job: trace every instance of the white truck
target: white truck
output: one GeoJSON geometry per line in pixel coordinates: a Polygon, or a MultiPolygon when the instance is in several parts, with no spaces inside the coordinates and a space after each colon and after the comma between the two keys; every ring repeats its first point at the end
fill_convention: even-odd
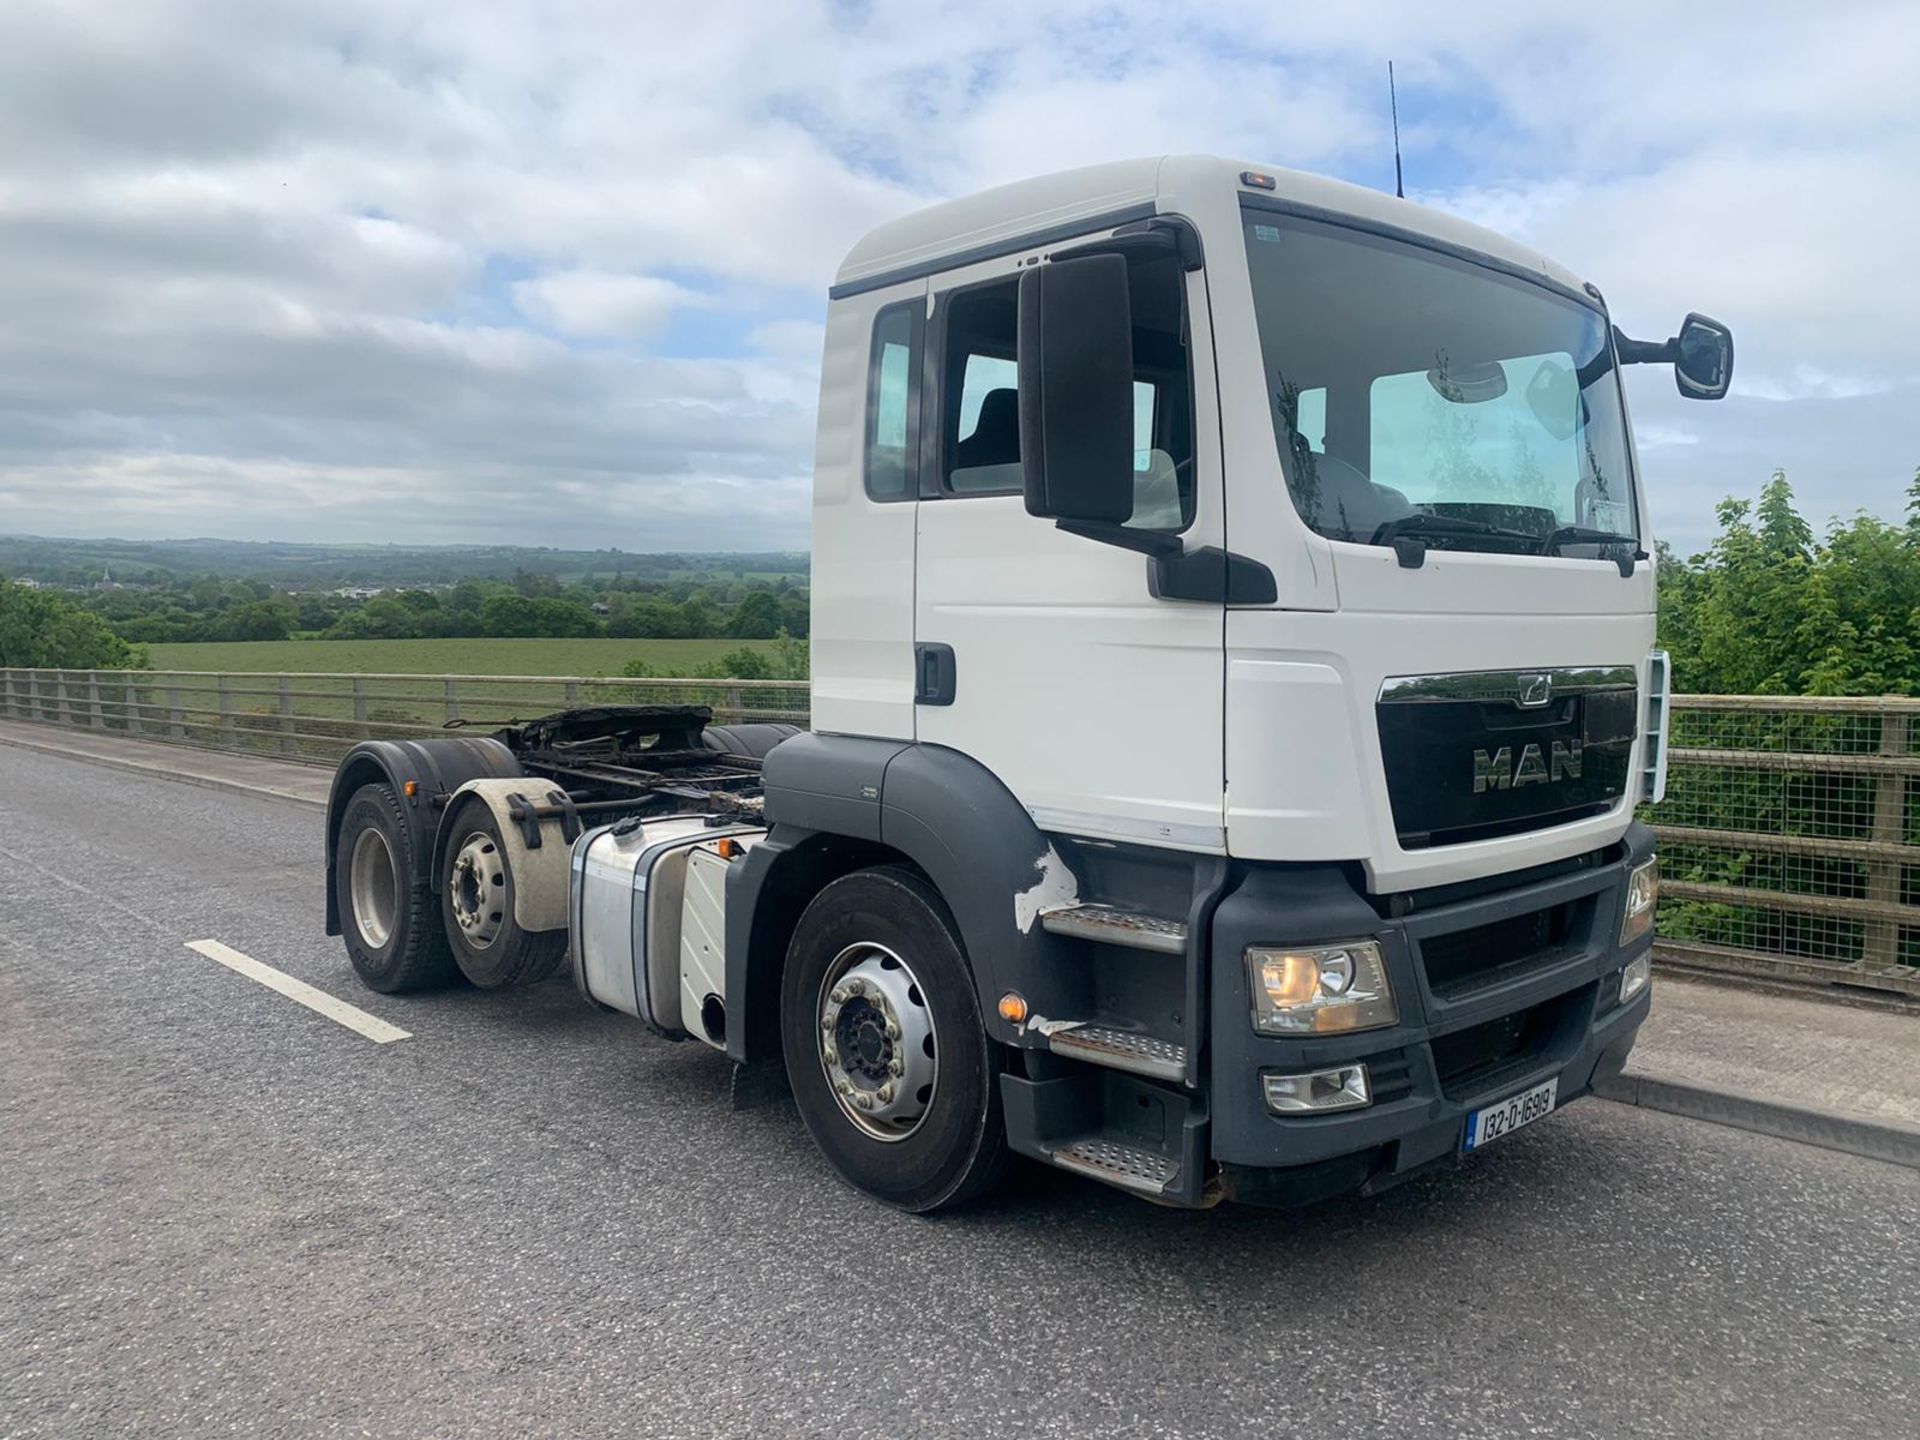
{"type": "Polygon", "coordinates": [[[927,1212],[981,1193],[1016,1153],[1170,1204],[1295,1203],[1392,1186],[1545,1116],[1620,1068],[1648,1011],[1656,857],[1634,808],[1663,789],[1668,677],[1655,637],[1650,528],[1618,371],[1625,363],[1672,363],[1683,396],[1723,396],[1733,364],[1729,331],[1696,314],[1664,343],[1621,335],[1597,289],[1537,254],[1455,218],[1328,179],[1184,156],[1110,164],[1010,185],[886,224],[853,248],[829,293],[813,504],[811,728],[714,725],[700,708],[615,706],[561,712],[487,737],[360,744],[339,767],[328,816],[328,924],[373,989],[534,981],[567,964],[587,1000],[784,1077],[819,1150],[849,1183],[892,1206],[927,1212]]]}

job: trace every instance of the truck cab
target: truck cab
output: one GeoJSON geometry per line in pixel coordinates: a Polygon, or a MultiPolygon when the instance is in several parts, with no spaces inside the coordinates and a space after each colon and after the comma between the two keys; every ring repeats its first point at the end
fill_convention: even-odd
{"type": "MultiPolygon", "coordinates": [[[[903,1209],[936,1209],[984,1189],[1010,1152],[1068,1168],[1166,1204],[1293,1203],[1391,1186],[1529,1124],[1621,1068],[1648,1009],[1656,866],[1651,833],[1633,814],[1664,786],[1667,668],[1655,645],[1654,545],[1619,373],[1624,363],[1671,363],[1683,396],[1724,395],[1733,357],[1726,328],[1695,314],[1665,343],[1633,341],[1614,328],[1599,290],[1524,247],[1441,213],[1332,180],[1209,158],[1168,156],[1022,181],[884,225],[850,252],[830,289],[813,489],[812,727],[764,753],[760,815],[730,814],[701,929],[722,959],[705,1012],[655,1027],[721,1044],[740,1065],[782,1065],[814,1139],[851,1183],[903,1209]]],[[[594,968],[574,934],[575,973],[592,999],[594,968]]],[[[613,966],[644,974],[640,939],[613,966]]]]}

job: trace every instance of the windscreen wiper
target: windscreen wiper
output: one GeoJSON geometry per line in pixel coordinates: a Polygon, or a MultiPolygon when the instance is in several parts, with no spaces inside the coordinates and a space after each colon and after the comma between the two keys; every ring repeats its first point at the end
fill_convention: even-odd
{"type": "Polygon", "coordinates": [[[1561,546],[1568,543],[1604,545],[1628,547],[1617,551],[1613,557],[1624,579],[1632,576],[1636,562],[1650,557],[1640,545],[1636,536],[1576,525],[1560,526],[1546,536],[1540,549],[1543,555],[1558,554],[1561,546]]]}
{"type": "Polygon", "coordinates": [[[1385,522],[1375,529],[1370,543],[1392,546],[1402,568],[1421,568],[1428,547],[1414,532],[1440,536],[1482,536],[1521,542],[1531,548],[1540,538],[1532,533],[1497,526],[1465,517],[1420,512],[1385,522]]]}

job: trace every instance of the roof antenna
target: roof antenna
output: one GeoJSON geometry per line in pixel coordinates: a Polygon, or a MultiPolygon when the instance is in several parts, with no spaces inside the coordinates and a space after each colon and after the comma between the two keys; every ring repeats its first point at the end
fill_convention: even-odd
{"type": "Polygon", "coordinates": [[[1404,199],[1401,156],[1397,119],[1397,95],[1394,82],[1393,63],[1390,59],[1388,67],[1389,71],[1390,105],[1392,113],[1392,121],[1396,183],[1396,197],[1404,199]]]}

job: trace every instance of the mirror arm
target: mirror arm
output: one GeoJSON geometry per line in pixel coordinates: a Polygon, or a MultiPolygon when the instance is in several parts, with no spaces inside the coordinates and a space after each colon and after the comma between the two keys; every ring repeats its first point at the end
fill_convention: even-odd
{"type": "Polygon", "coordinates": [[[1645,364],[1676,364],[1679,358],[1679,337],[1671,337],[1663,342],[1643,341],[1629,338],[1616,325],[1613,329],[1614,346],[1621,365],[1645,364]]]}
{"type": "Polygon", "coordinates": [[[1147,555],[1149,593],[1156,599],[1193,601],[1212,604],[1269,605],[1278,602],[1277,582],[1270,568],[1255,559],[1210,546],[1187,552],[1178,536],[1162,532],[1137,530],[1120,524],[1058,519],[1055,526],[1064,532],[1147,555]]]}
{"type": "Polygon", "coordinates": [[[1062,518],[1056,520],[1056,527],[1062,531],[1101,543],[1132,550],[1156,558],[1179,555],[1184,548],[1177,536],[1155,531],[1137,530],[1118,523],[1089,521],[1062,518]]]}

